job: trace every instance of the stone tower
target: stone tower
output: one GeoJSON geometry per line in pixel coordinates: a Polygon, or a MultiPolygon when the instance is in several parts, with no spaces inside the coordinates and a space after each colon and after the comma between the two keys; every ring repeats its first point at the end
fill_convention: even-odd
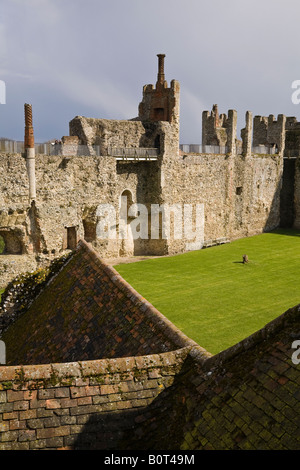
{"type": "Polygon", "coordinates": [[[139,106],[139,119],[143,121],[150,121],[154,122],[159,121],[167,121],[171,123],[178,122],[179,124],[179,98],[180,86],[178,81],[172,80],[169,87],[165,79],[164,68],[164,62],[165,54],[157,54],[158,60],[158,73],[155,87],[151,84],[145,85],[143,88],[143,99],[139,106]]]}

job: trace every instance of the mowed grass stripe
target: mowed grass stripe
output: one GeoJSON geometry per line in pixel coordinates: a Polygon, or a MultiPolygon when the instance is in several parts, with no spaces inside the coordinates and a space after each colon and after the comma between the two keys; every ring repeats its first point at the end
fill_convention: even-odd
{"type": "Polygon", "coordinates": [[[256,331],[291,307],[300,303],[299,281],[300,275],[300,231],[288,230],[278,230],[273,232],[238,240],[228,244],[170,257],[151,259],[135,263],[121,264],[115,267],[122,276],[142,295],[187,335],[209,351],[214,354],[231,346],[256,331]],[[246,253],[251,261],[247,264],[242,264],[242,255],[246,253]]]}

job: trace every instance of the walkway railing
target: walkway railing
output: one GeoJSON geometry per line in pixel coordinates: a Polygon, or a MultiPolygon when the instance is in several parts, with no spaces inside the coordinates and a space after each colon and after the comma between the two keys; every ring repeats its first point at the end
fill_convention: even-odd
{"type": "MultiPolygon", "coordinates": [[[[203,145],[197,144],[180,144],[180,150],[187,153],[206,154],[224,154],[228,153],[228,146],[203,145]]],[[[252,147],[252,154],[278,154],[278,148],[271,146],[260,145],[258,146],[252,147]]],[[[242,151],[242,145],[236,145],[236,153],[241,155],[242,151]]]]}
{"type": "Polygon", "coordinates": [[[227,146],[205,145],[197,144],[180,144],[179,148],[184,152],[189,153],[195,153],[200,154],[204,153],[213,154],[225,154],[229,151],[227,146]]]}
{"type": "MultiPolygon", "coordinates": [[[[52,156],[50,155],[73,156],[91,156],[89,155],[101,156],[100,146],[96,145],[76,145],[51,142],[45,143],[35,143],[35,153],[37,154],[52,156]]],[[[101,154],[115,157],[118,160],[130,160],[134,161],[141,160],[157,160],[158,154],[158,149],[154,148],[115,148],[111,147],[106,151],[101,154]]],[[[0,152],[17,153],[22,153],[25,151],[24,142],[0,139],[0,152]]]]}
{"type": "Polygon", "coordinates": [[[300,149],[285,149],[284,153],[284,157],[287,158],[297,158],[300,154],[300,149]]]}
{"type": "Polygon", "coordinates": [[[278,148],[274,146],[259,145],[257,146],[253,146],[252,149],[252,154],[266,154],[270,155],[274,154],[278,154],[279,152],[278,148]]]}
{"type": "Polygon", "coordinates": [[[108,150],[108,155],[111,156],[116,157],[117,160],[157,160],[158,154],[158,149],[154,148],[114,148],[110,147],[108,150]]]}

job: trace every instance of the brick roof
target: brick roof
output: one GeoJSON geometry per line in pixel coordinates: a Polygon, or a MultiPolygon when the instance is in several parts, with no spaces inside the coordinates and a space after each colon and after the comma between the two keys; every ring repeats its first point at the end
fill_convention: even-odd
{"type": "Polygon", "coordinates": [[[95,251],[85,241],[80,241],[76,250],[71,258],[34,301],[27,311],[8,328],[2,338],[5,342],[7,350],[7,365],[23,364],[34,364],[144,355],[165,352],[196,344],[182,333],[148,302],[133,289],[114,269],[103,262],[95,251]]]}
{"type": "MultiPolygon", "coordinates": [[[[150,355],[170,351],[174,354],[179,354],[181,347],[186,355],[169,385],[144,407],[139,408],[129,431],[114,436],[113,444],[115,449],[178,449],[187,450],[210,449],[272,449],[300,449],[300,365],[292,359],[296,350],[293,342],[300,338],[300,305],[289,310],[241,342],[214,356],[210,354],[175,328],[168,320],[124,281],[113,268],[107,266],[85,242],[81,241],[73,256],[34,302],[26,313],[8,328],[3,338],[7,346],[8,364],[33,364],[135,356],[127,359],[137,363],[139,356],[155,357],[150,355]]],[[[81,434],[90,433],[89,422],[81,434]]],[[[119,417],[123,423],[126,416],[119,412],[119,417]]]]}

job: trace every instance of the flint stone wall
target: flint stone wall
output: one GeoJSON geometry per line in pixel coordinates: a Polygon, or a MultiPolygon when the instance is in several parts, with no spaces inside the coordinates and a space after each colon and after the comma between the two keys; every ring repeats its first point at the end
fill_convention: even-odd
{"type": "MultiPolygon", "coordinates": [[[[148,239],[138,239],[124,250],[121,238],[111,239],[98,238],[97,225],[100,219],[96,212],[101,204],[111,204],[117,217],[115,225],[118,232],[120,195],[125,191],[130,191],[133,203],[145,204],[150,214],[151,204],[180,205],[188,204],[192,205],[203,204],[202,229],[203,233],[199,249],[206,240],[226,238],[230,240],[253,235],[278,227],[280,223],[280,194],[283,160],[281,155],[194,155],[179,155],[176,144],[177,126],[162,121],[158,126],[162,133],[161,143],[163,155],[155,162],[130,162],[116,161],[115,157],[77,156],[69,157],[36,155],[36,176],[37,198],[34,205],[29,205],[25,162],[22,155],[0,154],[0,171],[7,176],[0,182],[0,231],[8,231],[18,238],[24,254],[42,254],[51,258],[58,256],[68,248],[68,229],[73,227],[77,239],[84,238],[105,258],[118,258],[122,252],[124,256],[143,255],[159,255],[179,253],[192,248],[194,240],[184,235],[177,241],[171,228],[170,239],[151,240],[151,231],[148,239]]],[[[296,180],[295,212],[297,225],[299,208],[297,184],[296,180]]],[[[191,222],[195,228],[195,211],[191,222]]]]}

